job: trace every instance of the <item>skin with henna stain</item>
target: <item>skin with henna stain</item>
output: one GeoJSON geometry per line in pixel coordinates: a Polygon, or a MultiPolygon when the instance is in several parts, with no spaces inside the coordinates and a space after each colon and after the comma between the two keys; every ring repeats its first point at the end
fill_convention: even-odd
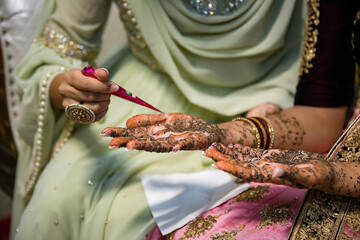
{"type": "Polygon", "coordinates": [[[360,178],[356,179],[352,177],[360,169],[357,162],[345,163],[333,162],[326,158],[325,155],[301,150],[280,150],[276,149],[268,150],[254,149],[236,144],[231,144],[227,146],[220,143],[213,143],[210,148],[205,151],[204,155],[211,158],[215,161],[214,167],[227,172],[246,181],[263,182],[286,185],[290,187],[321,190],[328,193],[356,197],[360,197],[360,178]]]}

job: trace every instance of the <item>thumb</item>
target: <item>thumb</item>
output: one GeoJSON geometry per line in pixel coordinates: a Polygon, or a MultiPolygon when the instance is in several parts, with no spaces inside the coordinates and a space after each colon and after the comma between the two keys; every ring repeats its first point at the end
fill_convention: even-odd
{"type": "Polygon", "coordinates": [[[95,75],[98,80],[102,82],[107,82],[109,78],[109,73],[107,69],[105,68],[100,68],[95,70],[95,75]]]}

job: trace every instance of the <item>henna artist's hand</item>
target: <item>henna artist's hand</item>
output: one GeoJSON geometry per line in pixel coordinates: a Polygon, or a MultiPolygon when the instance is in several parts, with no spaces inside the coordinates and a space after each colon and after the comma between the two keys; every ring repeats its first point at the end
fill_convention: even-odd
{"type": "Polygon", "coordinates": [[[324,155],[300,150],[277,150],[279,149],[269,150],[253,149],[249,147],[243,147],[237,144],[231,144],[227,147],[220,143],[213,143],[210,148],[205,151],[204,155],[216,161],[214,167],[227,172],[246,181],[263,182],[286,185],[291,187],[321,190],[327,192],[332,192],[331,188],[334,178],[334,168],[331,163],[326,160],[324,155]]]}
{"type": "Polygon", "coordinates": [[[145,114],[135,116],[129,119],[126,124],[127,128],[117,128],[113,127],[105,128],[100,135],[105,136],[113,137],[110,143],[110,148],[114,148],[125,147],[130,150],[134,149],[143,150],[154,152],[166,152],[184,150],[191,150],[206,149],[212,142],[219,142],[226,136],[226,130],[222,129],[218,125],[209,123],[196,117],[181,113],[168,113],[164,114],[156,115],[145,114]]]}
{"type": "Polygon", "coordinates": [[[108,106],[110,103],[110,97],[109,93],[117,90],[118,88],[115,84],[108,81],[108,71],[103,69],[98,69],[95,71],[96,79],[83,75],[80,69],[72,69],[64,73],[57,75],[52,82],[50,90],[51,100],[54,107],[60,109],[64,109],[71,104],[82,104],[94,112],[96,121],[100,120],[105,115],[108,110],[108,106]]]}

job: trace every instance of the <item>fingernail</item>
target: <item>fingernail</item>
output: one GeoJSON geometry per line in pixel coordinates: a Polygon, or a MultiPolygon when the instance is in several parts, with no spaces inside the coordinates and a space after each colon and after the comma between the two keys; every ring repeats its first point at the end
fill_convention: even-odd
{"type": "Polygon", "coordinates": [[[105,133],[100,133],[99,136],[104,137],[105,136],[109,136],[105,133]]]}
{"type": "Polygon", "coordinates": [[[125,148],[125,151],[129,152],[135,150],[133,149],[125,148]]]}
{"type": "Polygon", "coordinates": [[[205,151],[202,151],[202,155],[205,156],[206,156],[205,151]]]}
{"type": "Polygon", "coordinates": [[[211,166],[216,169],[220,169],[218,167],[217,168],[215,164],[212,164],[211,166]]]}
{"type": "Polygon", "coordinates": [[[276,178],[281,177],[284,173],[284,171],[278,167],[276,168],[275,169],[273,173],[272,178],[276,178]]]}
{"type": "Polygon", "coordinates": [[[108,76],[109,75],[109,71],[105,68],[98,68],[101,69],[107,72],[108,76]]]}
{"type": "Polygon", "coordinates": [[[112,84],[110,88],[110,92],[117,92],[119,90],[119,86],[116,84],[112,84]]]}
{"type": "Polygon", "coordinates": [[[181,151],[177,150],[173,150],[173,152],[172,150],[173,154],[177,154],[181,151]]]}
{"type": "Polygon", "coordinates": [[[109,146],[109,149],[113,149],[118,147],[117,146],[109,146]]]}

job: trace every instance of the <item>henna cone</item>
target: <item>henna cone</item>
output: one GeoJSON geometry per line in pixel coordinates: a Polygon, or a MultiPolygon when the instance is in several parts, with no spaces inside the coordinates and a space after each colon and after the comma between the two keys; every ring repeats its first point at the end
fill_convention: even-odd
{"type": "MultiPolygon", "coordinates": [[[[141,99],[137,97],[132,93],[123,88],[118,85],[119,89],[115,92],[109,93],[113,95],[124,99],[135,103],[151,109],[157,111],[161,113],[164,113],[151,105],[147,103],[141,99]]],[[[86,66],[82,71],[83,75],[97,79],[96,78],[94,72],[95,72],[94,68],[90,66],[86,66]]]]}

